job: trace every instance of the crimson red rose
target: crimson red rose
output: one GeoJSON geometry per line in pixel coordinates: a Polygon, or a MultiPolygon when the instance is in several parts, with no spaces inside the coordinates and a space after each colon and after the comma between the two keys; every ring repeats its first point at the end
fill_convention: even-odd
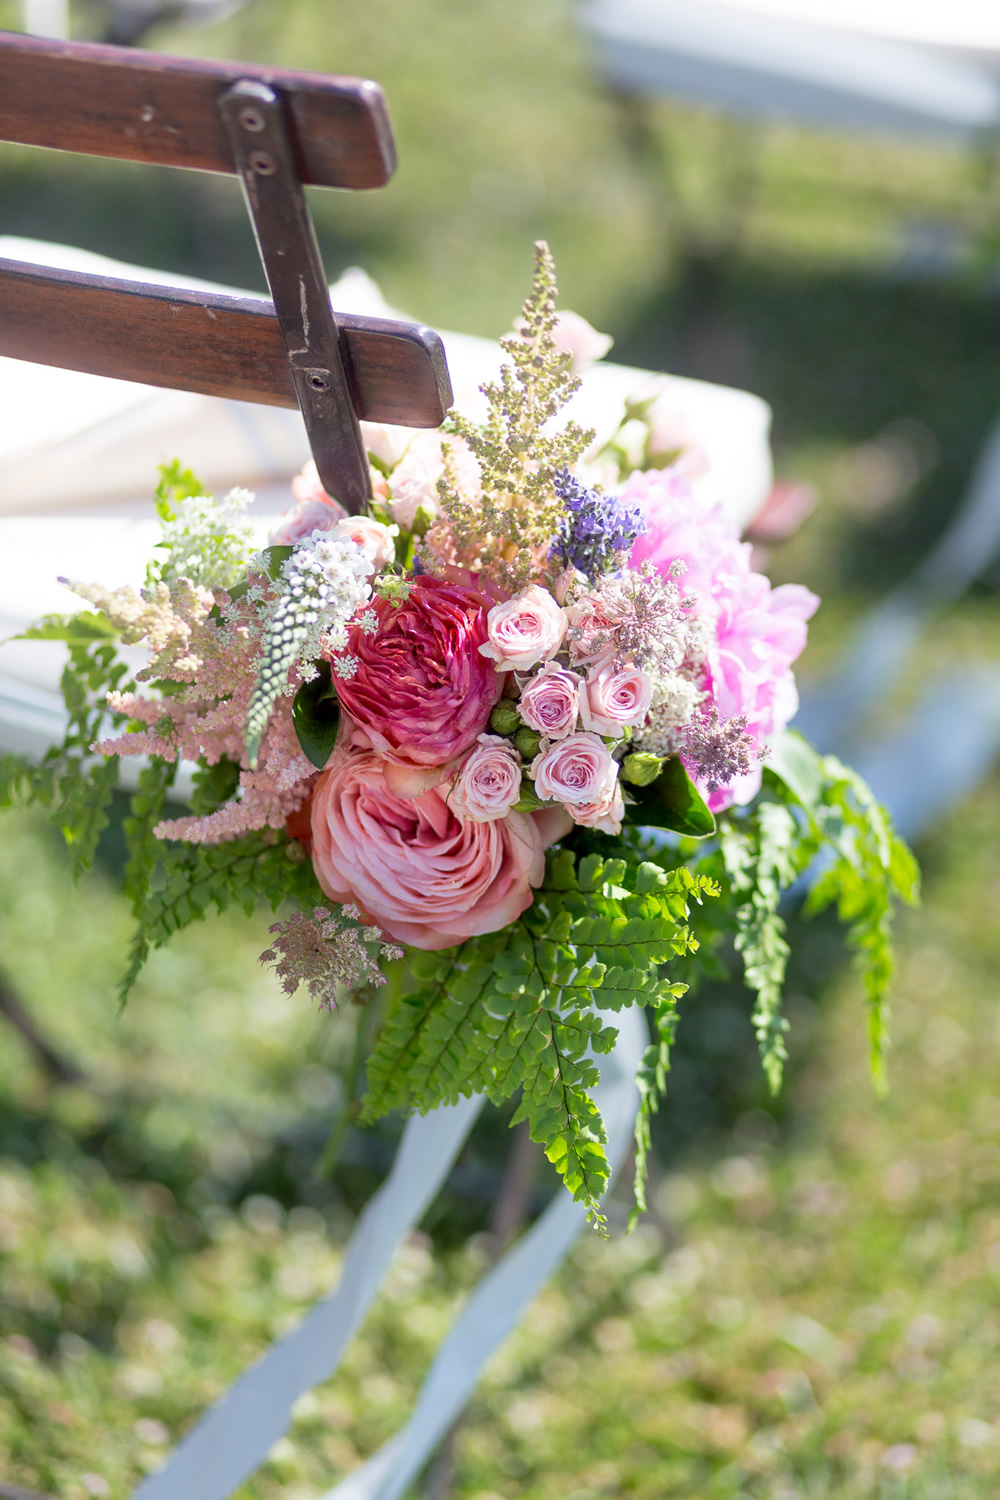
{"type": "Polygon", "coordinates": [[[399,606],[379,597],[370,607],[377,619],[377,631],[367,632],[361,616],[350,628],[347,651],[358,661],[356,675],[336,679],[338,696],[350,719],[364,731],[373,748],[384,760],[387,785],[399,796],[417,796],[445,780],[458,760],[477,740],[499,695],[500,679],[491,661],[480,655],[479,647],[487,640],[486,615],[493,601],[475,589],[428,577],[415,578],[408,599],[399,606]]]}

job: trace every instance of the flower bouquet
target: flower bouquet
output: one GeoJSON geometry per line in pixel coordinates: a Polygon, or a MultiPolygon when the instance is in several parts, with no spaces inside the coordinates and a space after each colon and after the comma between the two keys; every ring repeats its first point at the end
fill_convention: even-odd
{"type": "Polygon", "coordinates": [[[0,796],[48,803],[80,868],[91,862],[124,758],[142,757],[125,829],[129,852],[123,883],[139,921],[121,991],[124,1001],[150,949],[214,907],[283,908],[264,957],[289,993],[303,983],[324,1008],[348,994],[379,1008],[364,1114],[428,1109],[480,1091],[496,1102],[520,1094],[516,1113],[597,1224],[608,1175],[604,1125],[592,1097],[599,1055],[616,1043],[615,1013],[635,1004],[647,1009],[651,1038],[639,1074],[635,1197],[641,1210],[650,1117],[664,1088],[679,999],[732,935],[756,1000],[754,1022],[769,1082],[776,1089],[785,1055],[781,992],[787,953],[780,897],[810,871],[809,908],[836,903],[864,972],[874,1067],[880,1076],[893,897],[915,897],[915,864],[862,780],[785,729],[798,704],[792,670],[818,599],[802,586],[770,588],[724,515],[691,494],[696,452],[657,443],[652,400],[632,401],[612,442],[594,452],[593,435],[558,415],[580,382],[560,345],[552,257],[538,245],[534,284],[496,383],[483,387],[489,410],[483,426],[453,413],[436,434],[366,427],[374,495],[366,515],[348,516],[308,469],[292,485],[296,503],[257,552],[239,491],[216,504],[178,464],[164,470],[156,498],[164,535],[141,591],[72,581],[89,610],[40,622],[28,637],[66,642],[67,737],[38,767],[7,757],[0,796]],[[181,762],[194,763],[187,814],[166,816],[181,762]],[[147,663],[133,677],[116,644],[146,647],[147,663]]]}

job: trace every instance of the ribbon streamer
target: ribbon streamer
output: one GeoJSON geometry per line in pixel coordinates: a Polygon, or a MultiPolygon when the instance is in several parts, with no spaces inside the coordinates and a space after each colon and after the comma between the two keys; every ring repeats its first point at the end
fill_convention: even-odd
{"type": "MultiPolygon", "coordinates": [[[[174,1450],[163,1469],[140,1484],[133,1500],[225,1500],[261,1463],[290,1426],[295,1400],[332,1374],[375,1297],[396,1248],[441,1187],[484,1101],[478,1097],[409,1120],[389,1178],[367,1205],[350,1240],[339,1286],[238,1380],[174,1450]]],[[[439,1350],[406,1426],[363,1465],[328,1493],[324,1500],[398,1500],[467,1402],[485,1364],[568,1251],[585,1224],[586,1211],[561,1189],[540,1219],[480,1282],[439,1350]]],[[[642,1011],[635,1008],[621,1015],[619,1037],[612,1054],[599,1060],[602,1079],[594,1095],[608,1127],[608,1160],[615,1171],[627,1151],[637,1105],[634,1077],[648,1039],[642,1011]]]]}
{"type": "Polygon", "coordinates": [[[365,1208],[351,1237],[338,1287],[244,1374],[184,1438],[161,1470],[141,1483],[133,1500],[223,1500],[258,1468],[290,1425],[294,1403],[304,1392],[331,1376],[376,1295],[397,1246],[436,1195],[483,1105],[481,1096],[409,1120],[390,1175],[365,1208]]]}

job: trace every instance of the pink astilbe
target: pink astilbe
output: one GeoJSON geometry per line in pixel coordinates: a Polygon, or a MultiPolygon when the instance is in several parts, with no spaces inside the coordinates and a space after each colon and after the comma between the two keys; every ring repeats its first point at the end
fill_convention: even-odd
{"type": "Polygon", "coordinates": [[[111,710],[147,727],[102,740],[92,748],[103,755],[154,755],[169,761],[183,759],[214,764],[225,758],[241,766],[241,797],[206,816],[190,816],[161,822],[155,830],[157,837],[197,842],[220,842],[266,826],[280,828],[307,796],[316,772],[299,747],[289,713],[275,712],[264,740],[255,771],[246,766],[243,729],[256,678],[260,626],[256,605],[246,598],[233,602],[224,591],[193,590],[183,579],[170,590],[158,585],[153,603],[123,591],[97,599],[98,589],[85,595],[107,611],[109,599],[115,608],[114,621],[121,628],[124,614],[132,617],[132,639],[146,639],[154,651],[153,662],[138,675],[142,680],[165,677],[183,685],[180,691],[163,697],[113,693],[107,698],[111,710]],[[208,612],[217,605],[220,615],[211,619],[208,612]],[[153,635],[141,634],[144,624],[153,635]]]}
{"type": "Polygon", "coordinates": [[[378,987],[386,981],[378,962],[380,957],[391,960],[403,958],[402,948],[386,942],[380,928],[361,926],[361,913],[355,904],[347,904],[335,915],[319,906],[311,912],[296,912],[288,920],[273,924],[268,930],[275,939],[272,946],[260,955],[260,962],[273,965],[284,992],[292,996],[301,984],[306,984],[312,997],[325,1009],[335,1009],[337,988],[353,989],[364,982],[378,987]]]}

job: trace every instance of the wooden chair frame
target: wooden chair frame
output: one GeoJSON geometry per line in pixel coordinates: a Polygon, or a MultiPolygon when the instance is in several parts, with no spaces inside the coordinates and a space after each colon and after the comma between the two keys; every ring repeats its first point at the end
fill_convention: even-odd
{"type": "Polygon", "coordinates": [[[230,63],[171,57],[97,44],[74,43],[0,33],[0,141],[239,176],[273,302],[196,292],[63,271],[0,259],[0,355],[237,400],[300,408],[321,481],[354,514],[370,496],[368,463],[358,418],[418,427],[438,426],[453,398],[440,336],[421,325],[335,313],[302,184],[356,190],[384,186],[396,166],[393,135],[382,90],[371,81],[230,63]]]}

